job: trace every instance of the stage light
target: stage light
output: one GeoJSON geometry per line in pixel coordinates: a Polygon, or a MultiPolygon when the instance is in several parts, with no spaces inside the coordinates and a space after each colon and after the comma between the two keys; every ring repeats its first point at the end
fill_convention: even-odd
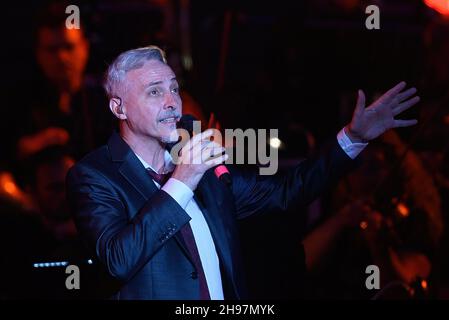
{"type": "Polygon", "coordinates": [[[366,230],[368,227],[368,223],[366,221],[362,221],[360,224],[360,228],[364,230],[366,230]]]}
{"type": "Polygon", "coordinates": [[[403,203],[399,203],[396,208],[399,214],[403,217],[408,217],[410,212],[408,207],[404,204],[403,203]]]}
{"type": "Polygon", "coordinates": [[[433,9],[443,15],[448,16],[449,16],[449,0],[424,0],[424,3],[429,7],[433,9]]]}
{"type": "Polygon", "coordinates": [[[282,144],[281,140],[275,137],[269,140],[269,143],[272,148],[278,149],[280,148],[282,144]]]}
{"type": "Polygon", "coordinates": [[[422,280],[421,282],[421,286],[425,291],[427,289],[428,285],[426,280],[422,280]]]}
{"type": "Polygon", "coordinates": [[[43,268],[56,267],[69,265],[67,261],[62,261],[60,262],[47,262],[37,263],[33,263],[33,267],[36,268],[43,268]]]}

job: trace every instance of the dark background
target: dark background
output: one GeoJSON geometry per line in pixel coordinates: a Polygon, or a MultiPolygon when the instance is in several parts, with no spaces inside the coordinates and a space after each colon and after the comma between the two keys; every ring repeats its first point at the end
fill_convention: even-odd
{"type": "MultiPolygon", "coordinates": [[[[190,44],[193,68],[176,68],[183,89],[190,94],[208,118],[211,112],[215,113],[223,128],[278,128],[285,148],[281,150],[281,160],[296,159],[311,154],[297,133],[309,132],[316,140],[316,150],[325,146],[350,119],[358,89],[364,89],[369,104],[377,95],[403,80],[418,88],[422,101],[418,106],[404,114],[403,118],[417,117],[420,121],[418,126],[397,131],[405,143],[419,154],[430,175],[447,175],[445,167],[427,166],[427,159],[447,158],[447,127],[442,119],[448,114],[447,95],[449,84],[449,18],[430,8],[421,0],[362,1],[352,0],[266,1],[183,1],[179,0],[135,1],[96,1],[74,1],[81,9],[81,19],[91,46],[87,72],[89,78],[100,86],[103,73],[117,55],[128,49],[154,44],[166,49],[168,56],[180,56],[183,40],[190,44]],[[374,3],[380,7],[380,30],[367,30],[365,7],[374,3]],[[184,3],[190,18],[190,32],[179,25],[181,8],[184,3]],[[168,21],[166,11],[172,12],[168,21]]],[[[305,218],[292,211],[293,223],[268,217],[242,223],[243,250],[247,261],[249,283],[254,297],[301,297],[304,286],[304,253],[299,244],[307,228],[305,218]]],[[[11,88],[20,88],[24,99],[33,99],[35,65],[33,41],[33,20],[36,14],[49,1],[6,1],[1,5],[0,24],[1,41],[0,60],[1,65],[0,92],[4,98],[11,88]]],[[[0,106],[7,117],[0,119],[3,129],[12,124],[19,125],[22,115],[19,103],[9,100],[0,106]]],[[[447,185],[439,188],[442,203],[443,217],[447,218],[447,185]]],[[[327,195],[322,198],[323,210],[332,211],[327,195]]],[[[445,270],[444,263],[435,262],[436,270],[445,270]]],[[[438,256],[445,256],[445,248],[444,242],[438,256]]],[[[9,139],[8,130],[2,130],[5,140],[9,139]]],[[[441,279],[447,279],[447,272],[440,272],[441,279]]],[[[10,156],[2,153],[2,162],[10,156]]]]}

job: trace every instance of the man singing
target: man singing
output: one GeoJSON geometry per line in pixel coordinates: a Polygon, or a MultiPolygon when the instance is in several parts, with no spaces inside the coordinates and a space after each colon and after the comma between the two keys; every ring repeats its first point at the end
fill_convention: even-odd
{"type": "Polygon", "coordinates": [[[221,146],[210,140],[211,130],[195,135],[182,149],[176,166],[165,146],[176,138],[176,124],[182,114],[182,103],[175,74],[167,64],[163,51],[154,46],[125,51],[110,66],[106,74],[105,85],[111,111],[119,120],[119,131],[112,134],[107,144],[89,154],[72,168],[67,177],[68,195],[79,233],[116,285],[111,297],[115,299],[247,299],[240,255],[236,221],[255,214],[286,208],[293,203],[307,204],[345,173],[368,142],[391,128],[414,125],[417,120],[395,120],[395,116],[419,102],[415,88],[405,90],[406,84],[402,81],[366,109],[364,93],[359,90],[357,103],[351,123],[339,132],[330,151],[314,162],[301,162],[286,175],[262,176],[231,166],[232,184],[228,185],[217,179],[211,169],[228,158],[221,146]]]}

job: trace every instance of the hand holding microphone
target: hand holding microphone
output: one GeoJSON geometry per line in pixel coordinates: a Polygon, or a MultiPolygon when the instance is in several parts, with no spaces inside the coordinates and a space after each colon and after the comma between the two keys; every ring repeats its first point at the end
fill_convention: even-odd
{"type": "MultiPolygon", "coordinates": [[[[210,141],[210,137],[213,135],[214,131],[209,129],[199,134],[194,135],[179,152],[178,163],[173,173],[172,177],[186,184],[192,191],[195,190],[199,182],[206,171],[221,164],[228,159],[228,155],[224,153],[226,149],[214,141],[210,141]]],[[[183,125],[183,120],[181,120],[181,127],[182,127],[191,133],[189,129],[189,125],[183,125]]],[[[227,172],[227,169],[218,170],[220,174],[224,170],[227,172]]],[[[189,116],[189,120],[194,117],[189,116]]],[[[218,166],[215,171],[216,175],[218,166]]]]}

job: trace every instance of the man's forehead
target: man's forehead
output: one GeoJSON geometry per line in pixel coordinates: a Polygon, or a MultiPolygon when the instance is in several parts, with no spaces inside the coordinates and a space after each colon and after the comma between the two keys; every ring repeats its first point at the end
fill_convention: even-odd
{"type": "Polygon", "coordinates": [[[128,79],[138,82],[145,86],[157,82],[157,83],[171,81],[176,80],[176,76],[171,68],[167,65],[159,61],[155,60],[150,60],[145,63],[141,68],[129,71],[128,74],[128,79]]]}

